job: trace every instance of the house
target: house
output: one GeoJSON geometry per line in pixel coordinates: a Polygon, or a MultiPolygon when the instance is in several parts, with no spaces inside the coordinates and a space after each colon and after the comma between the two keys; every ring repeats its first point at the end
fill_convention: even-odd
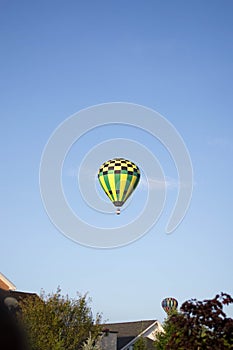
{"type": "Polygon", "coordinates": [[[37,294],[33,293],[31,293],[16,291],[16,286],[7,278],[1,273],[0,274],[0,303],[4,304],[6,306],[10,309],[14,309],[18,304],[19,300],[22,299],[29,297],[37,297],[37,294]]]}
{"type": "Polygon", "coordinates": [[[0,274],[0,289],[8,291],[10,290],[14,290],[12,291],[16,290],[16,286],[8,279],[1,273],[0,274]]]}
{"type": "Polygon", "coordinates": [[[144,320],[140,321],[116,323],[103,324],[103,331],[102,346],[103,350],[132,350],[134,345],[141,336],[145,339],[146,347],[149,350],[154,350],[154,341],[158,332],[163,332],[163,329],[160,323],[156,320],[144,320]]]}
{"type": "Polygon", "coordinates": [[[30,296],[35,296],[36,294],[20,292],[16,291],[15,285],[10,281],[0,272],[0,348],[6,350],[23,350],[27,349],[26,339],[25,334],[22,330],[15,318],[19,303],[20,299],[30,296]]]}
{"type": "MultiPolygon", "coordinates": [[[[103,336],[101,339],[102,350],[133,350],[134,345],[141,337],[145,339],[146,349],[149,350],[154,350],[154,341],[156,338],[156,333],[163,332],[163,328],[160,323],[156,320],[142,320],[140,321],[129,322],[113,323],[107,323],[102,325],[102,332],[103,336]]],[[[13,283],[8,280],[4,275],[0,273],[0,306],[3,305],[9,309],[13,314],[16,309],[18,305],[19,300],[24,298],[31,297],[39,297],[34,293],[28,293],[16,291],[16,288],[13,283]]]]}

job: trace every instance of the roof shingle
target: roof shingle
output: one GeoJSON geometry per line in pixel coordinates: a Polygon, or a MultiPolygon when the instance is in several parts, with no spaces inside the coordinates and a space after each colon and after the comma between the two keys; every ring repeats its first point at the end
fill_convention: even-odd
{"type": "Polygon", "coordinates": [[[114,323],[104,324],[103,327],[105,329],[109,329],[109,331],[116,331],[118,332],[117,339],[117,350],[121,349],[131,341],[155,322],[157,320],[143,320],[141,321],[128,322],[118,323],[114,323]]]}

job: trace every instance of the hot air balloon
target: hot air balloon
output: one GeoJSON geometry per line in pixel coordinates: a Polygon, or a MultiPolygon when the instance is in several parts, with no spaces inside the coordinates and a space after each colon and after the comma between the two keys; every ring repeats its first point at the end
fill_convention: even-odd
{"type": "Polygon", "coordinates": [[[163,303],[161,303],[164,310],[168,315],[171,311],[172,311],[176,310],[178,306],[178,302],[175,298],[171,297],[167,297],[169,298],[165,298],[162,302],[163,303]]]}
{"type": "Polygon", "coordinates": [[[116,213],[118,216],[120,213],[120,208],[126,201],[133,192],[137,186],[139,182],[140,178],[140,171],[137,165],[130,161],[122,158],[115,158],[107,161],[100,166],[98,173],[98,177],[100,184],[107,195],[112,202],[117,208],[116,213]]]}

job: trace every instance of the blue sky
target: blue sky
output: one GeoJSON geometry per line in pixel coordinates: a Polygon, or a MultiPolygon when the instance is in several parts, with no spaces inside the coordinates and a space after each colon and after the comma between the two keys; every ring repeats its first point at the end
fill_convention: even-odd
{"type": "MultiPolygon", "coordinates": [[[[232,138],[233,42],[232,1],[97,1],[11,1],[2,0],[0,4],[0,26],[1,48],[0,62],[1,116],[1,157],[3,165],[1,173],[1,242],[0,271],[16,284],[19,290],[38,292],[42,288],[51,293],[59,284],[64,292],[74,297],[76,291],[84,292],[88,291],[93,300],[93,310],[103,312],[104,318],[110,321],[123,321],[155,318],[162,320],[165,315],[159,304],[164,296],[175,296],[180,303],[190,298],[208,298],[221,291],[233,293],[232,270],[232,207],[233,143],[232,138]],[[157,111],[167,118],[181,134],[189,150],[193,163],[195,184],[191,206],[183,222],[172,235],[165,235],[165,228],[176,193],[174,188],[168,191],[168,200],[158,224],[144,237],[132,244],[122,248],[103,251],[84,247],[70,241],[57,231],[48,218],[43,207],[38,183],[40,158],[44,147],[54,129],[69,116],[82,109],[93,105],[113,101],[123,101],[144,105],[157,111]]],[[[136,133],[132,128],[130,132],[131,138],[145,143],[160,160],[166,175],[175,178],[174,166],[160,143],[153,144],[148,135],[136,133]]],[[[82,141],[87,149],[89,144],[99,138],[94,134],[82,141]]],[[[74,160],[77,144],[67,160],[67,170],[74,160]]],[[[74,185],[67,176],[67,196],[74,185]]],[[[118,128],[110,133],[125,133],[118,128]]],[[[233,315],[233,310],[229,308],[229,314],[233,315]]]]}

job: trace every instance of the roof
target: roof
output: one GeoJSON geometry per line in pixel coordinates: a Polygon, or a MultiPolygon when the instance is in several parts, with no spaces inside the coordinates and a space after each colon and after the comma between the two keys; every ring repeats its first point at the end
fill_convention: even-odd
{"type": "Polygon", "coordinates": [[[104,329],[109,329],[109,331],[113,331],[118,332],[117,339],[117,350],[121,349],[125,346],[141,333],[148,328],[153,325],[156,321],[157,320],[142,320],[140,321],[129,322],[117,323],[111,323],[102,325],[104,329]]]}
{"type": "Polygon", "coordinates": [[[28,297],[38,297],[36,293],[31,293],[16,291],[8,290],[4,290],[0,288],[0,301],[2,301],[7,297],[12,297],[16,299],[18,302],[20,299],[24,299],[28,297]]]}
{"type": "Polygon", "coordinates": [[[6,290],[15,290],[16,288],[16,286],[8,279],[1,273],[0,274],[0,288],[6,290]]]}

